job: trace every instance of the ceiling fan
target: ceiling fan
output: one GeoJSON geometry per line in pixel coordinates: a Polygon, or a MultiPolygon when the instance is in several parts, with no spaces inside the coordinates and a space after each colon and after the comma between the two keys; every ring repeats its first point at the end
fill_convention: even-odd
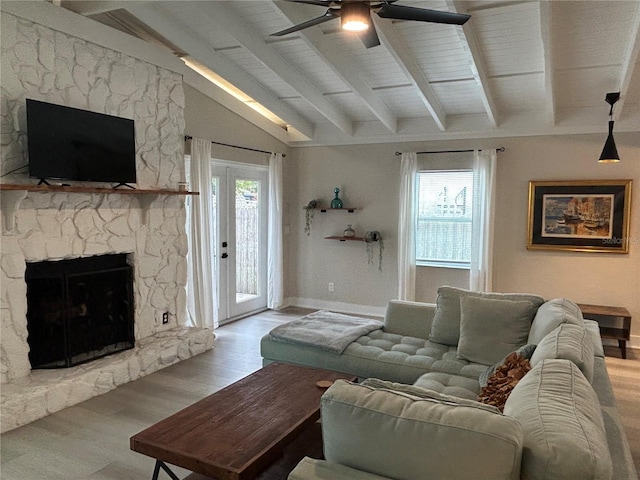
{"type": "Polygon", "coordinates": [[[385,0],[378,2],[355,0],[287,0],[295,2],[328,7],[324,15],[272,34],[270,36],[283,36],[337,18],[341,18],[341,27],[345,30],[357,32],[366,49],[380,44],[370,12],[374,12],[380,17],[385,18],[457,25],[463,25],[469,19],[470,15],[405,6],[395,5],[396,0],[385,0]]]}

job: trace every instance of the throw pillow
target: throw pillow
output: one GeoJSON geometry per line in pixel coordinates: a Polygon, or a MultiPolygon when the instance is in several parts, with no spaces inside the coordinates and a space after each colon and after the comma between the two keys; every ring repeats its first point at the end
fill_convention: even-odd
{"type": "MultiPolygon", "coordinates": [[[[491,366],[480,375],[478,381],[481,387],[486,387],[487,385],[488,379],[494,372],[497,368],[504,364],[507,358],[511,353],[495,364],[491,366]]],[[[536,345],[527,344],[517,349],[514,353],[525,359],[530,360],[536,348],[536,345]]]]}
{"type": "Polygon", "coordinates": [[[496,406],[502,413],[505,404],[512,390],[531,368],[530,361],[514,351],[506,357],[504,361],[490,376],[487,381],[487,385],[483,387],[478,397],[478,401],[486,404],[496,406]]]}
{"type": "Polygon", "coordinates": [[[517,301],[466,296],[461,298],[461,316],[460,339],[457,350],[457,357],[469,361],[486,365],[492,365],[508,354],[526,343],[532,319],[535,313],[535,306],[530,301],[517,301]]]}
{"type": "Polygon", "coordinates": [[[537,308],[544,303],[544,299],[539,296],[530,294],[510,293],[476,292],[459,288],[447,286],[443,286],[438,289],[438,295],[436,303],[436,309],[434,315],[430,333],[429,340],[435,343],[452,346],[457,346],[459,341],[460,333],[460,320],[461,316],[460,305],[460,301],[462,297],[471,296],[476,297],[520,301],[524,300],[529,301],[537,308]]]}

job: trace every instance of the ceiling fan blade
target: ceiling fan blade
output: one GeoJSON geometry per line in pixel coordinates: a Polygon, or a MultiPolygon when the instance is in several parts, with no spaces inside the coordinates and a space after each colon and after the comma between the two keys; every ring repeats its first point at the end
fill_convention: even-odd
{"type": "Polygon", "coordinates": [[[410,20],[435,23],[462,25],[468,21],[471,16],[466,14],[453,13],[434,10],[389,4],[385,3],[377,13],[380,17],[385,18],[404,20],[410,20]]]}
{"type": "Polygon", "coordinates": [[[366,48],[371,48],[380,45],[380,41],[378,36],[373,22],[371,18],[369,18],[369,28],[365,31],[358,34],[360,39],[366,48]]]}
{"type": "Polygon", "coordinates": [[[281,31],[272,34],[269,36],[282,36],[316,25],[320,24],[338,17],[338,15],[332,9],[328,9],[324,15],[302,23],[281,31]]]}

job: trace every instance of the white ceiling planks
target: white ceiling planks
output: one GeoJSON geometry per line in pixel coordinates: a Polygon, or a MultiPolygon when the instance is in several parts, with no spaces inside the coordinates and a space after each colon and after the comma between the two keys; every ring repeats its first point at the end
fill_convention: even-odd
{"type": "Polygon", "coordinates": [[[323,15],[328,7],[283,0],[254,0],[110,1],[62,0],[62,6],[144,39],[161,44],[177,54],[185,54],[217,73],[309,138],[290,136],[291,145],[348,144],[496,136],[602,132],[602,118],[609,110],[604,101],[605,93],[620,90],[623,96],[616,106],[616,131],[640,131],[640,0],[397,0],[397,5],[471,14],[471,18],[463,27],[423,22],[384,19],[372,14],[382,45],[366,49],[357,36],[341,30],[339,18],[281,37],[270,34],[323,15]],[[123,7],[136,18],[123,18],[123,7]]]}

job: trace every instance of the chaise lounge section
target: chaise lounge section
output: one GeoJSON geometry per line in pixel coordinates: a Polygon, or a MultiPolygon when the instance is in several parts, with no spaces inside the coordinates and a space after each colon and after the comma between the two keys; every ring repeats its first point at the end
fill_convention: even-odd
{"type": "Polygon", "coordinates": [[[608,377],[597,323],[584,319],[578,306],[566,299],[545,300],[535,295],[474,292],[450,287],[440,287],[437,304],[390,301],[381,327],[355,339],[340,353],[298,342],[289,342],[268,333],[260,342],[264,364],[279,361],[333,370],[368,379],[360,383],[337,382],[323,395],[322,414],[325,460],[304,459],[290,475],[290,479],[464,479],[633,479],[637,476],[608,377]],[[503,407],[503,411],[476,401],[490,369],[501,365],[506,355],[524,345],[531,345],[530,371],[516,384],[503,407]]]}

